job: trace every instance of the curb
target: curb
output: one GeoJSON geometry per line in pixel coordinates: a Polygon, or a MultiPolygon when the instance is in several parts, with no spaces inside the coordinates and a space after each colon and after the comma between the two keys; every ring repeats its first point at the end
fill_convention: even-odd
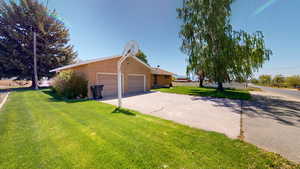
{"type": "Polygon", "coordinates": [[[9,93],[9,91],[5,96],[3,100],[0,104],[0,109],[1,109],[7,100],[9,93]]]}

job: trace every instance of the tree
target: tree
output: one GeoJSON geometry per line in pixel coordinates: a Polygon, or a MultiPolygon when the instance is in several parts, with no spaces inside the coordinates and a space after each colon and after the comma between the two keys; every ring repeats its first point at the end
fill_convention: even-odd
{"type": "Polygon", "coordinates": [[[290,76],[286,78],[286,82],[289,87],[291,87],[295,88],[300,86],[300,75],[293,75],[295,76],[290,76]]]}
{"type": "Polygon", "coordinates": [[[32,82],[33,87],[36,83],[33,75],[33,32],[37,32],[37,57],[38,73],[39,77],[54,75],[49,73],[49,70],[72,63],[76,58],[77,54],[73,51],[73,46],[68,44],[69,40],[69,31],[62,22],[56,19],[57,14],[55,10],[51,11],[47,9],[44,5],[35,0],[20,0],[19,3],[12,1],[7,2],[4,0],[0,0],[0,77],[17,77],[25,79],[32,79],[33,83],[32,82]]]}
{"type": "Polygon", "coordinates": [[[258,84],[259,82],[259,80],[255,78],[253,78],[249,81],[254,84],[258,84]]]}
{"type": "Polygon", "coordinates": [[[259,76],[259,83],[263,85],[270,85],[272,81],[272,77],[269,75],[263,75],[259,76]]]}
{"type": "Polygon", "coordinates": [[[193,71],[198,70],[205,72],[205,76],[209,79],[218,83],[218,89],[223,92],[223,83],[232,81],[233,80],[245,80],[252,76],[253,72],[258,70],[269,57],[273,53],[265,48],[262,32],[256,32],[255,34],[251,35],[243,31],[233,31],[230,22],[231,9],[230,6],[234,0],[185,0],[182,8],[177,9],[178,13],[178,18],[182,20],[183,24],[181,27],[180,35],[182,39],[182,43],[181,50],[188,55],[188,61],[189,69],[193,71]]]}
{"type": "Polygon", "coordinates": [[[138,58],[142,61],[148,65],[149,65],[147,58],[147,57],[140,49],[138,53],[136,56],[138,58]]]}
{"type": "Polygon", "coordinates": [[[194,65],[190,62],[189,64],[188,62],[187,71],[187,76],[191,75],[189,74],[197,75],[198,77],[199,83],[199,87],[204,87],[203,83],[205,79],[205,74],[203,70],[201,70],[201,67],[196,65],[194,65]]]}
{"type": "Polygon", "coordinates": [[[278,75],[274,76],[274,78],[272,80],[272,85],[275,86],[280,87],[284,85],[285,81],[285,77],[282,75],[278,75]]]}

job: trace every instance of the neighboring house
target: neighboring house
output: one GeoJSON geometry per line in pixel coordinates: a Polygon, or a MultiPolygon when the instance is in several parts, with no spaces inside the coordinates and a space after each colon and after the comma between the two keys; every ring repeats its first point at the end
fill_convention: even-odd
{"type": "MultiPolygon", "coordinates": [[[[172,77],[173,73],[168,72],[159,68],[153,68],[143,62],[136,57],[128,57],[122,64],[122,78],[123,84],[122,86],[123,94],[129,94],[147,91],[152,88],[163,87],[170,87],[172,82],[172,77]]],[[[84,75],[88,81],[88,86],[89,90],[88,96],[92,98],[92,93],[90,89],[91,85],[104,85],[103,92],[103,97],[112,96],[117,96],[117,64],[121,56],[113,56],[111,57],[101,58],[82,62],[66,66],[51,70],[51,72],[59,72],[68,70],[72,70],[76,72],[84,75]]]]}
{"type": "Polygon", "coordinates": [[[190,80],[191,79],[185,76],[178,76],[178,74],[175,78],[174,82],[193,82],[190,80]]]}

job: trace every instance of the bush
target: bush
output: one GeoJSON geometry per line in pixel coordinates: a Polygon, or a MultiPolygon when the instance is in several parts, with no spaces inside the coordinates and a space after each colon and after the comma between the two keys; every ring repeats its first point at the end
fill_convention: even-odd
{"type": "Polygon", "coordinates": [[[84,76],[82,74],[76,73],[73,71],[62,71],[64,72],[60,72],[54,79],[53,84],[53,90],[60,96],[64,97],[68,99],[74,99],[85,98],[87,97],[88,89],[88,82],[84,76]]]}

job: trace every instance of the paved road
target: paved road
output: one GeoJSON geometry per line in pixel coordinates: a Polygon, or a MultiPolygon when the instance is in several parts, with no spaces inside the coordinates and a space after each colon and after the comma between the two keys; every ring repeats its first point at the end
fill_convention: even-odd
{"type": "MultiPolygon", "coordinates": [[[[126,108],[133,109],[145,114],[148,114],[170,120],[193,127],[216,132],[223,133],[228,136],[232,138],[237,138],[240,134],[240,101],[234,101],[227,99],[220,99],[205,97],[201,97],[185,95],[174,94],[157,92],[151,92],[135,96],[129,97],[123,99],[123,106],[126,108]]],[[[113,99],[102,101],[110,104],[117,105],[118,104],[117,99],[113,99]]]]}
{"type": "Polygon", "coordinates": [[[300,102],[300,91],[289,89],[283,89],[275,88],[267,87],[252,85],[253,86],[260,88],[264,91],[267,92],[276,94],[288,97],[295,99],[299,99],[300,102]]]}
{"type": "Polygon", "coordinates": [[[244,118],[244,133],[246,141],[256,145],[269,151],[276,152],[293,161],[300,162],[300,99],[297,99],[298,95],[297,91],[292,91],[281,89],[276,89],[265,87],[260,87],[264,92],[252,92],[253,97],[253,101],[247,101],[244,103],[243,110],[245,115],[244,118]]]}

